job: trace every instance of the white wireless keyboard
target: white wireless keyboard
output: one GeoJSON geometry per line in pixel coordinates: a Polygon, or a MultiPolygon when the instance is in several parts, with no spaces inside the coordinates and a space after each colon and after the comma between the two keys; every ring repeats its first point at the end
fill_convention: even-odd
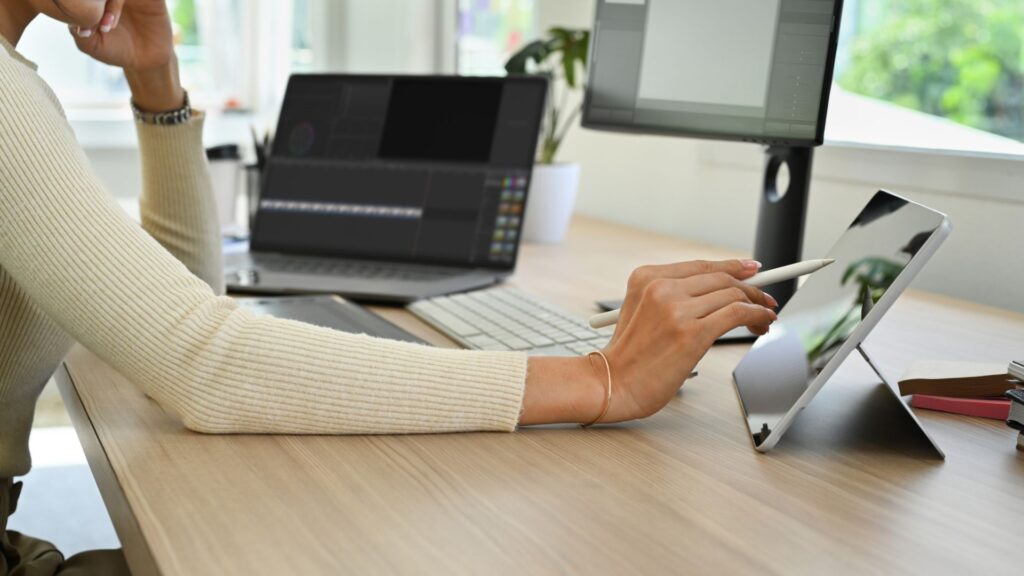
{"type": "Polygon", "coordinates": [[[614,331],[614,326],[597,330],[591,329],[586,321],[516,289],[508,287],[497,287],[484,290],[418,301],[407,307],[414,314],[467,348],[483,350],[512,350],[525,351],[533,355],[566,355],[583,354],[604,348],[614,331]]]}

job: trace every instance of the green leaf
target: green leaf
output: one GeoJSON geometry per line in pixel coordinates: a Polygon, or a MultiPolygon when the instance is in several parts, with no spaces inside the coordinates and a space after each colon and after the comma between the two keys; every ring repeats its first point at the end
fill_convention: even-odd
{"type": "MultiPolygon", "coordinates": [[[[589,48],[590,34],[589,30],[554,27],[548,30],[547,37],[529,43],[513,55],[506,64],[506,72],[510,74],[546,74],[553,83],[561,75],[568,90],[578,90],[583,84],[579,74],[586,72],[589,48]],[[535,70],[530,69],[531,62],[537,65],[535,70]]],[[[552,99],[548,101],[550,107],[545,119],[544,135],[539,152],[539,162],[552,164],[568,129],[578,115],[578,110],[573,108],[563,111],[562,106],[571,106],[572,98],[563,102],[552,99]]]]}
{"type": "Polygon", "coordinates": [[[575,60],[569,51],[563,51],[562,60],[562,64],[566,82],[570,88],[576,88],[577,85],[576,80],[576,73],[575,60]]]}
{"type": "Polygon", "coordinates": [[[537,40],[528,44],[515,53],[508,61],[505,66],[505,69],[508,74],[528,74],[527,64],[531,61],[540,65],[550,56],[551,52],[548,42],[537,40]]]}

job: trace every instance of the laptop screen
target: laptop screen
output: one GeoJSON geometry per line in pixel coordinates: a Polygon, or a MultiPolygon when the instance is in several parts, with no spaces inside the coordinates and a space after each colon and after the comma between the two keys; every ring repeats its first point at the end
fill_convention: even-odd
{"type": "Polygon", "coordinates": [[[253,232],[254,250],[511,269],[515,262],[526,199],[547,90],[546,80],[538,78],[479,78],[395,76],[301,75],[291,77],[284,101],[253,232]]]}

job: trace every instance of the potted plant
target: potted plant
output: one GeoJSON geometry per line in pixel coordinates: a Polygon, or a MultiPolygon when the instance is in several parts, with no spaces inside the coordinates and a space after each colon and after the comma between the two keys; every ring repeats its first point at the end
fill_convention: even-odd
{"type": "Polygon", "coordinates": [[[561,163],[556,161],[560,146],[582,111],[581,93],[584,87],[590,38],[590,30],[555,27],[549,30],[547,37],[529,43],[511,57],[505,67],[508,74],[542,74],[549,78],[549,95],[538,156],[533,173],[524,220],[523,239],[528,242],[557,243],[562,241],[571,218],[579,181],[580,166],[576,163],[561,163]]]}

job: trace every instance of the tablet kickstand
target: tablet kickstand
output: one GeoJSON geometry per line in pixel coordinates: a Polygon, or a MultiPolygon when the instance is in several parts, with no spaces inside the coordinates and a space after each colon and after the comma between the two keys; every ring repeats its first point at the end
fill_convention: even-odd
{"type": "Polygon", "coordinates": [[[909,404],[905,403],[897,392],[898,388],[893,385],[871,359],[861,344],[855,347],[861,356],[890,392],[894,400],[903,408],[903,412],[912,420],[916,428],[934,449],[939,456],[944,459],[945,455],[943,451],[932,437],[927,432],[920,421],[908,405],[909,404]]]}
{"type": "Polygon", "coordinates": [[[856,347],[856,349],[869,366],[882,381],[884,383],[892,389],[895,389],[893,385],[873,362],[870,357],[864,349],[862,343],[856,347]]]}

